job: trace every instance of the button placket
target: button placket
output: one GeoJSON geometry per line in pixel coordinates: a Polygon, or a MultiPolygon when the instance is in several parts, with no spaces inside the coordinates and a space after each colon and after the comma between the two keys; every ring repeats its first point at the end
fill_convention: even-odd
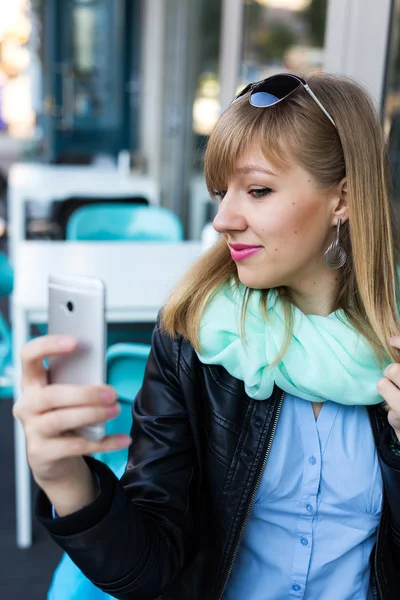
{"type": "Polygon", "coordinates": [[[297,540],[291,580],[290,597],[303,599],[306,590],[307,578],[309,570],[313,543],[313,525],[317,507],[317,496],[320,484],[321,468],[320,445],[316,425],[311,407],[299,401],[296,405],[299,423],[301,423],[301,437],[304,455],[303,470],[303,476],[301,492],[301,506],[298,516],[296,532],[297,540]]]}

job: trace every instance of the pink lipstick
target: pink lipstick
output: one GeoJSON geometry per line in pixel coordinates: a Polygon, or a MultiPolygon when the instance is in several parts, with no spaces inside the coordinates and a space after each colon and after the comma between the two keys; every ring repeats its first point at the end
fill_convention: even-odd
{"type": "Polygon", "coordinates": [[[240,261],[250,257],[258,252],[262,247],[258,246],[242,244],[229,244],[230,249],[232,258],[235,261],[240,261]]]}

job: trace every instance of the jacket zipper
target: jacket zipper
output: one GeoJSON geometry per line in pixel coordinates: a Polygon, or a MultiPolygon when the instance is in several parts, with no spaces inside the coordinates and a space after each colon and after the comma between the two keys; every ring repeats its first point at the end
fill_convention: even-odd
{"type": "Polygon", "coordinates": [[[240,529],[239,535],[234,548],[229,566],[227,570],[223,585],[220,593],[217,597],[218,600],[222,599],[235,559],[239,549],[240,543],[244,533],[258,489],[262,479],[265,470],[278,422],[284,396],[284,392],[282,392],[275,417],[271,434],[260,472],[257,479],[247,510],[245,517],[240,529]]]}
{"type": "Polygon", "coordinates": [[[375,576],[377,587],[377,589],[379,600],[383,600],[384,598],[382,591],[381,585],[379,580],[378,571],[378,550],[379,538],[381,526],[381,518],[380,520],[377,531],[377,536],[375,549],[374,558],[374,564],[375,576]]]}
{"type": "MultiPolygon", "coordinates": [[[[217,600],[221,600],[223,596],[240,545],[241,540],[247,524],[255,498],[265,470],[279,418],[284,396],[284,392],[282,392],[274,422],[272,431],[261,469],[248,506],[245,518],[242,524],[240,531],[224,581],[221,592],[217,598],[217,600]]],[[[382,515],[381,516],[377,531],[377,536],[374,555],[374,565],[375,575],[379,600],[384,600],[384,598],[378,572],[378,554],[380,530],[381,530],[382,515]]],[[[370,418],[369,420],[372,434],[375,440],[375,437],[370,418]]],[[[382,505],[382,513],[384,509],[382,505]]]]}

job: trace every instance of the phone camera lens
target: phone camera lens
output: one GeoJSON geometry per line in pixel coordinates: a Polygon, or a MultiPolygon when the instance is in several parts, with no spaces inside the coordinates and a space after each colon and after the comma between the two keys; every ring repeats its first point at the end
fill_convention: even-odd
{"type": "Polygon", "coordinates": [[[73,312],[74,308],[74,306],[72,302],[70,301],[68,302],[67,303],[67,308],[69,312],[73,312]]]}

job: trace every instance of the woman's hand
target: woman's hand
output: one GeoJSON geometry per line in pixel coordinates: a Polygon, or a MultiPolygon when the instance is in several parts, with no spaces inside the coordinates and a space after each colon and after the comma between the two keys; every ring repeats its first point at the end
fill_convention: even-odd
{"type": "MultiPolygon", "coordinates": [[[[377,390],[387,403],[389,408],[388,415],[388,419],[389,423],[394,430],[400,442],[400,363],[394,363],[386,367],[383,378],[377,383],[377,390]]],[[[400,350],[400,336],[395,336],[391,338],[391,345],[400,350]]]]}
{"type": "Polygon", "coordinates": [[[77,349],[77,341],[71,338],[58,336],[45,336],[33,340],[25,345],[21,353],[22,365],[22,398],[14,406],[13,415],[22,422],[25,433],[28,461],[33,473],[33,477],[42,489],[66,488],[71,481],[79,481],[86,465],[81,457],[89,454],[120,449],[129,446],[131,439],[125,435],[105,437],[102,441],[91,441],[72,432],[79,427],[105,421],[117,416],[120,409],[116,402],[116,392],[108,386],[84,386],[48,384],[47,372],[42,361],[50,356],[68,354],[77,349]]]}

